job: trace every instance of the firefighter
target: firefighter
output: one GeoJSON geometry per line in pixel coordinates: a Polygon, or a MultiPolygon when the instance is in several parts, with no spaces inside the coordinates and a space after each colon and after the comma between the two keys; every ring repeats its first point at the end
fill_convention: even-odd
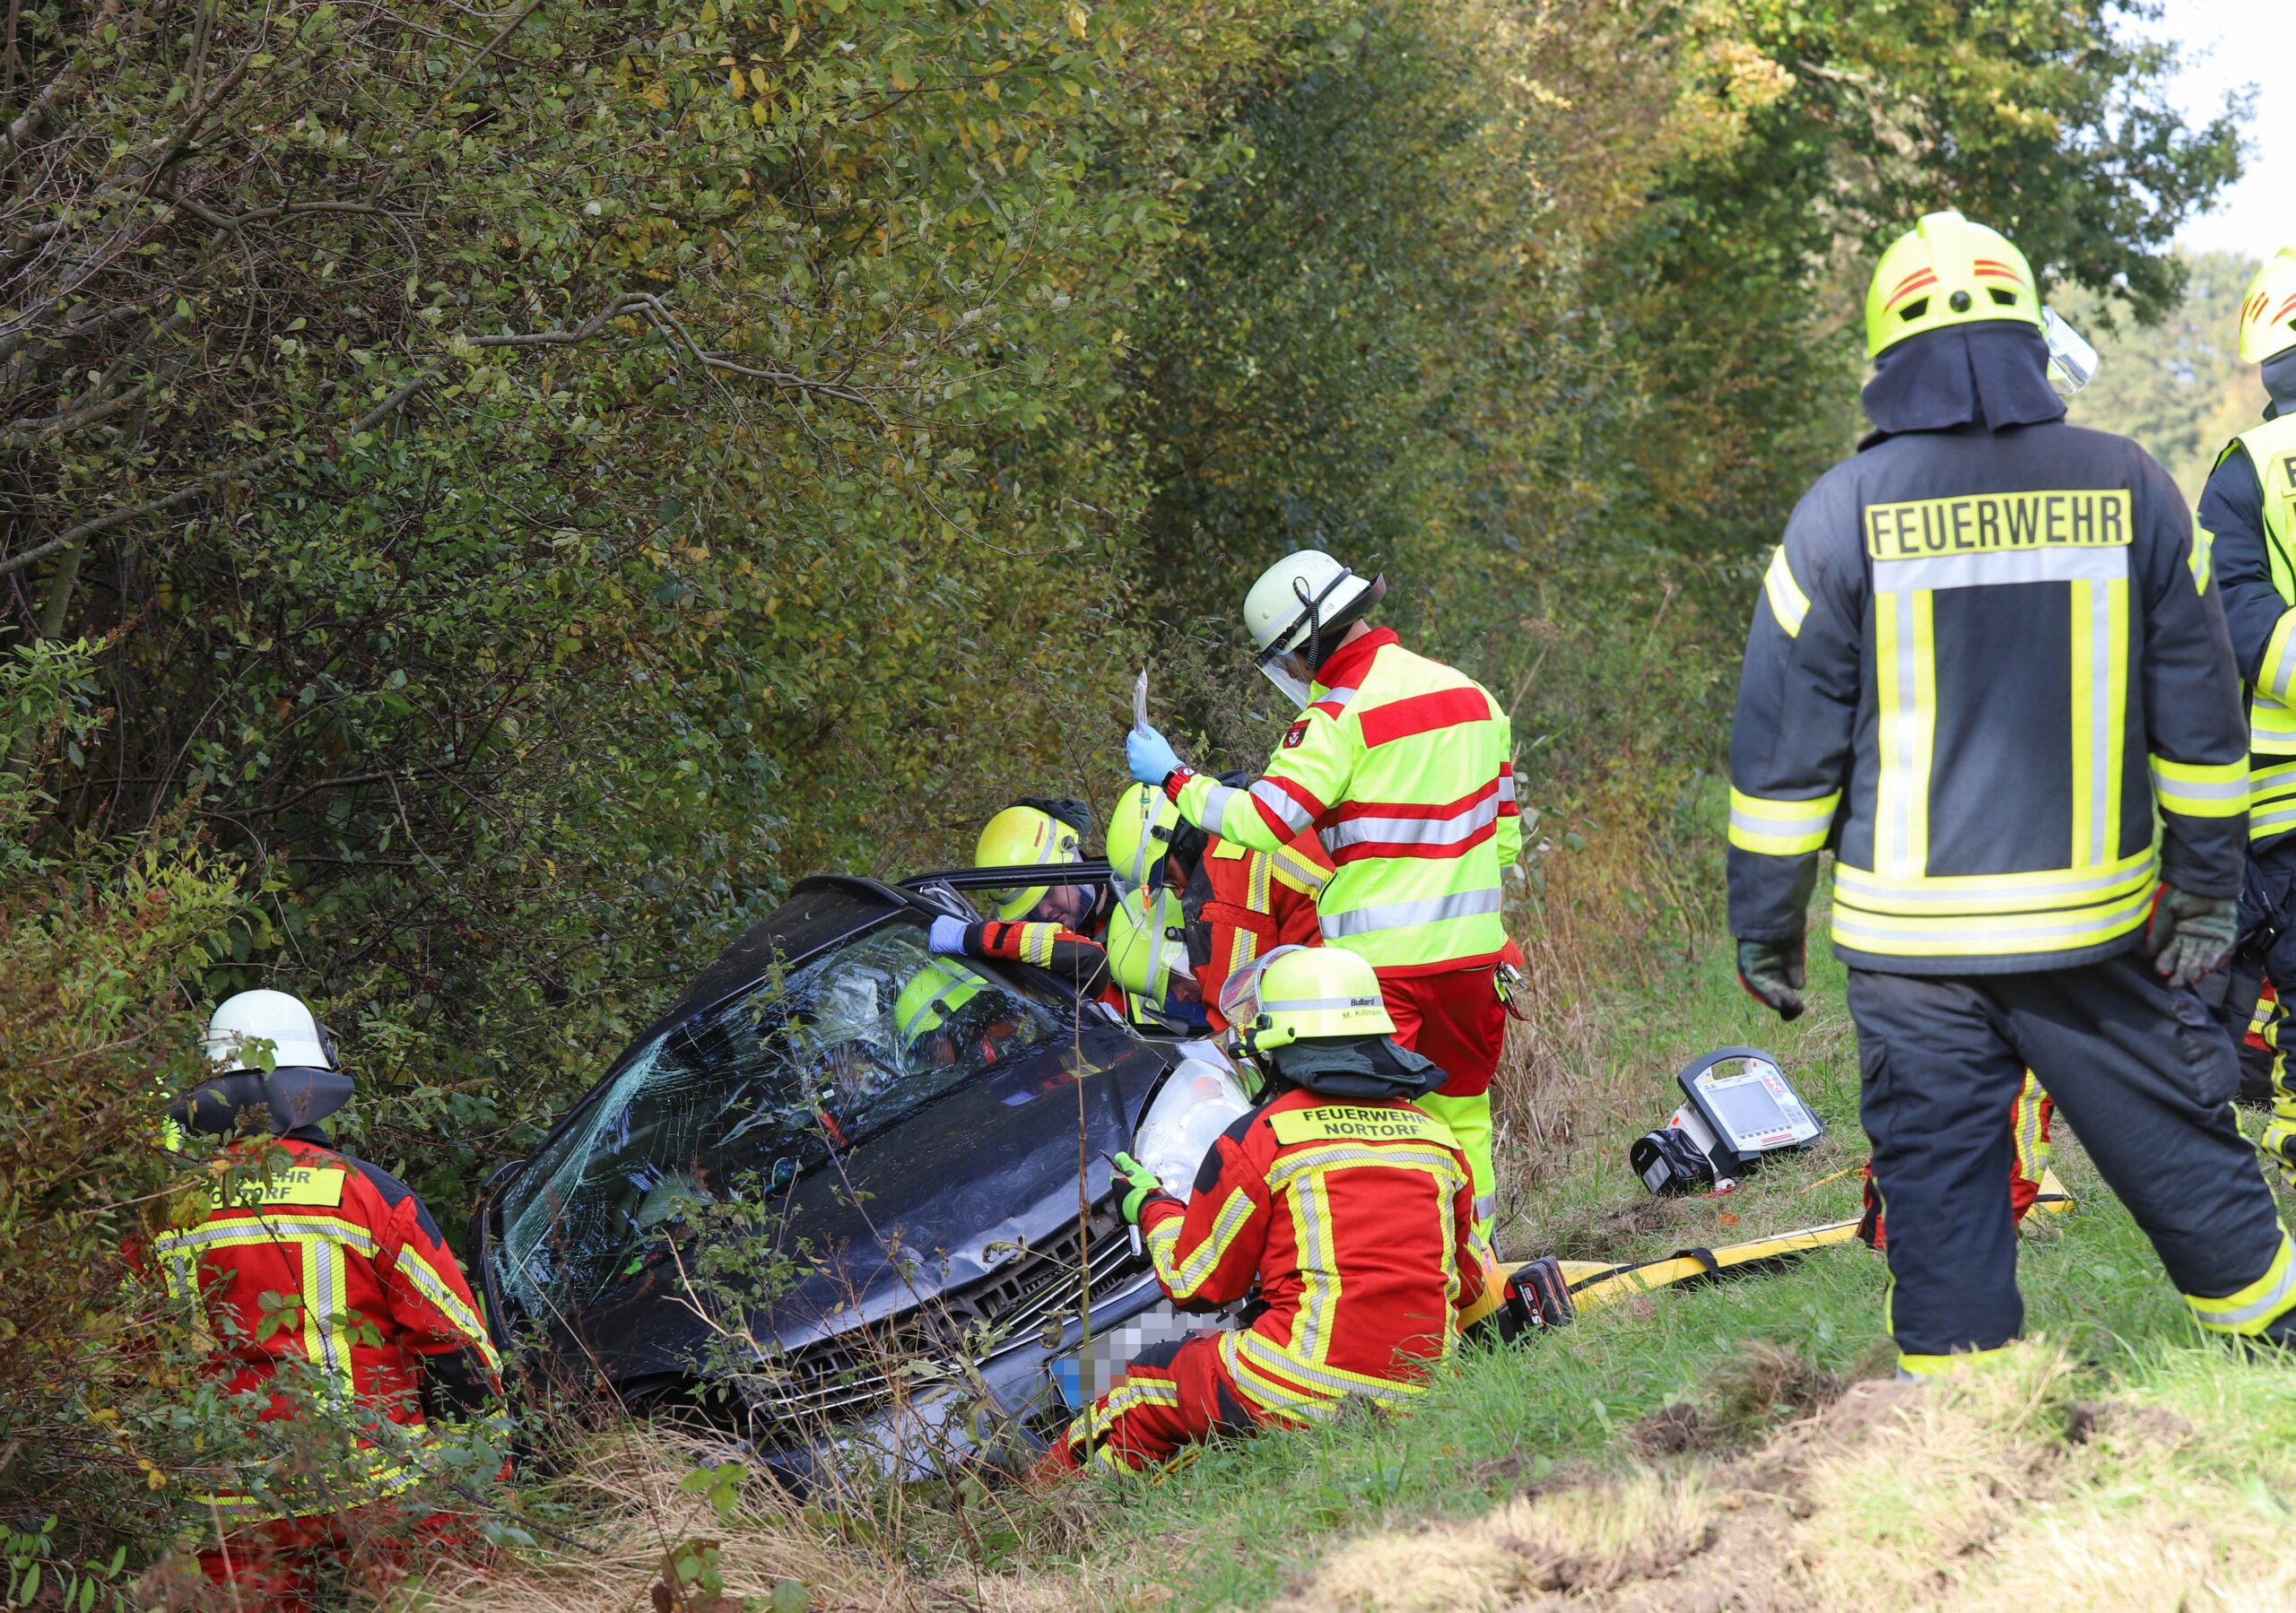
{"type": "Polygon", "coordinates": [[[1770,561],[1747,644],[1732,743],[1729,906],[1742,981],[1785,1018],[1802,1010],[1805,915],[1822,846],[1836,851],[1832,942],[1848,969],[1875,1187],[1886,1210],[1893,1330],[1902,1371],[1916,1375],[2010,1344],[2022,1326],[2010,1200],[2013,1137],[2002,1123],[2029,1065],[2142,1227],[2203,1329],[2279,1342],[2296,1301],[2296,1254],[2232,1117],[2235,1052],[2190,985],[2228,951],[2244,854],[2247,764],[2236,674],[2214,587],[2191,567],[2193,525],[2172,480],[2130,441],[2064,424],[2031,269],[2007,239],[1951,212],[1928,215],[1883,255],[1866,302],[1873,435],[1804,497],[1770,561]]]}
{"type": "Polygon", "coordinates": [[[1330,1417],[1352,1396],[1396,1408],[1417,1398],[1429,1368],[1452,1353],[1462,1312],[1480,1296],[1483,1279],[1474,1252],[1472,1185],[1462,1154],[1447,1129],[1413,1102],[1443,1080],[1440,1070],[1396,1044],[1374,971],[1344,949],[1281,947],[1229,984],[1240,1047],[1267,1083],[1268,1098],[1213,1140],[1185,1204],[1129,1156],[1115,1157],[1123,1215],[1140,1227],[1161,1284],[1181,1308],[1208,1311],[1257,1291],[1260,1311],[1244,1331],[1203,1332],[1135,1357],[1123,1379],[1074,1421],[1037,1470],[1047,1479],[1095,1461],[1111,1467],[1143,1467],[1168,1461],[1182,1445],[1220,1434],[1297,1427],[1330,1417]]]}
{"type": "Polygon", "coordinates": [[[1374,966],[1400,1041],[1441,1067],[1448,1080],[1423,1106],[1449,1127],[1469,1158],[1475,1180],[1478,1225],[1487,1240],[1496,1211],[1490,1088],[1503,1046],[1507,1014],[1498,971],[1508,942],[1501,919],[1502,876],[1521,854],[1507,714],[1487,690],[1460,672],[1404,649],[1392,629],[1371,628],[1364,618],[1385,594],[1385,578],[1365,580],[1328,555],[1311,549],[1279,559],[1249,589],[1243,607],[1262,672],[1301,708],[1260,777],[1241,787],[1194,773],[1155,729],[1135,726],[1126,742],[1132,777],[1164,789],[1187,822],[1239,846],[1271,854],[1314,828],[1335,868],[1318,903],[1325,943],[1350,950],[1374,966]]]}
{"type": "Polygon", "coordinates": [[[1170,797],[1151,784],[1135,784],[1118,801],[1110,813],[1106,855],[1121,889],[1178,890],[1187,964],[1211,1029],[1223,1032],[1228,1027],[1216,1006],[1226,979],[1278,945],[1320,943],[1317,901],[1331,877],[1333,865],[1311,830],[1304,830],[1269,853],[1206,834],[1185,820],[1170,797]]]}
{"type": "MultiPolygon", "coordinates": [[[[1107,927],[1101,909],[1113,902],[1104,886],[1052,883],[1000,888],[986,892],[996,917],[974,924],[954,915],[935,916],[927,932],[927,948],[937,961],[918,971],[900,992],[894,1008],[896,1028],[904,1046],[920,1050],[929,1061],[944,1063],[959,1055],[952,1036],[981,989],[980,976],[950,959],[963,958],[1036,967],[1062,977],[1085,994],[1124,1010],[1125,994],[1111,982],[1105,943],[1089,930],[1107,927]]],[[[1080,802],[1028,798],[999,811],[984,828],[976,846],[976,868],[1049,868],[1083,862],[1082,842],[1090,827],[1089,812],[1080,802]]]]}
{"type": "MultiPolygon", "coordinates": [[[[2249,872],[2242,965],[2234,969],[2222,1018],[2236,1034],[2246,1029],[2258,995],[2259,976],[2278,985],[2296,980],[2296,247],[2283,247],[2261,267],[2250,283],[2240,311],[2237,345],[2241,362],[2258,364],[2269,401],[2261,423],[2235,438],[2220,456],[2202,493],[2197,514],[2201,566],[2213,570],[2248,699],[2249,872]]],[[[2274,1113],[2257,1145],[2283,1177],[2296,1184],[2296,1097],[2275,1078],[2271,1087],[2274,1113]]]]}
{"type": "Polygon", "coordinates": [[[409,1519],[401,1503],[423,1479],[439,1441],[431,1419],[486,1413],[499,1402],[500,1363],[457,1260],[423,1203],[394,1176],[335,1148],[321,1125],[353,1092],[327,1034],[300,1000],[265,989],[230,997],[214,1010],[204,1043],[214,1073],[170,1108],[170,1119],[191,1134],[231,1135],[249,1122],[269,1135],[226,1144],[233,1169],[212,1195],[206,1218],[152,1239],[147,1253],[174,1296],[196,1296],[218,1347],[213,1366],[233,1393],[264,1397],[261,1422],[326,1417],[335,1461],[310,1473],[283,1464],[197,1499],[223,1531],[197,1558],[202,1571],[247,1607],[304,1607],[322,1559],[357,1555],[366,1539],[408,1522],[418,1534],[450,1536],[453,1520],[443,1515],[409,1519]]]}

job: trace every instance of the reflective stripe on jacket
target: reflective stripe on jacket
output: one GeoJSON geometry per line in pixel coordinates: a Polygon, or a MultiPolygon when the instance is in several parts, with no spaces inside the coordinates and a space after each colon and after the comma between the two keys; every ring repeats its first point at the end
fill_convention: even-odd
{"type": "Polygon", "coordinates": [[[497,1380],[501,1366],[460,1267],[429,1213],[410,1189],[379,1168],[297,1135],[242,1146],[248,1157],[281,1150],[290,1161],[238,1186],[202,1223],[153,1238],[149,1253],[173,1295],[197,1293],[230,1392],[268,1396],[265,1421],[294,1417],[297,1398],[273,1387],[283,1362],[300,1359],[317,1369],[312,1386],[358,1435],[340,1472],[311,1476],[308,1497],[300,1476],[202,1497],[236,1522],[336,1510],[399,1494],[422,1476],[403,1458],[419,1435],[390,1438],[378,1424],[421,1429],[420,1374],[425,1358],[470,1351],[497,1380]]]}
{"type": "Polygon", "coordinates": [[[2238,681],[2214,585],[2194,585],[2192,521],[2167,473],[2127,439],[2057,422],[1992,433],[1980,428],[1884,437],[1828,473],[1796,509],[1755,607],[1733,733],[1729,872],[1732,932],[1754,940],[1798,938],[1822,847],[1837,848],[1833,944],[1853,966],[1900,973],[1951,974],[2067,966],[2109,956],[2134,943],[2161,875],[2196,895],[2231,896],[2240,888],[2248,777],[2238,681]],[[2155,807],[2166,828],[2154,855],[2155,807]]]}
{"type": "Polygon", "coordinates": [[[1503,874],[1521,853],[1508,717],[1487,690],[1460,672],[1403,649],[1391,630],[1380,629],[1335,653],[1321,669],[1310,705],[1288,731],[1262,776],[1242,789],[1181,769],[1167,785],[1187,820],[1224,839],[1270,853],[1312,827],[1336,868],[1318,905],[1324,941],[1354,950],[1386,975],[1427,974],[1495,962],[1507,941],[1500,916],[1503,874]]]}
{"type": "Polygon", "coordinates": [[[1215,1032],[1228,1028],[1217,1009],[1220,991],[1230,976],[1279,945],[1321,943],[1317,903],[1332,875],[1332,863],[1312,834],[1304,832],[1271,854],[1214,837],[1196,866],[1181,897],[1191,968],[1200,986],[1206,1016],[1215,1032]]]}
{"type": "Polygon", "coordinates": [[[1186,1307],[1210,1308],[1244,1297],[1257,1280],[1264,1310],[1246,1331],[1222,1336],[1222,1358],[1242,1392],[1267,1409],[1316,1417],[1349,1393],[1394,1401],[1418,1395],[1426,1365],[1448,1356],[1457,1342],[1459,1313],[1481,1296],[1483,1271],[1474,1250],[1472,1191],[1465,1161],[1448,1129],[1404,1100],[1337,1102],[1294,1088],[1239,1120],[1208,1150],[1187,1206],[1165,1194],[1150,1199],[1140,1217],[1148,1251],[1167,1293],[1186,1307]]]}

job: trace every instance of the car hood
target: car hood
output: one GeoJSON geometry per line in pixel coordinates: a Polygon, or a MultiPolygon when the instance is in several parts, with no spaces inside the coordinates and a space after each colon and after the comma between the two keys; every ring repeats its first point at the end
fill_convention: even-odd
{"type": "MultiPolygon", "coordinates": [[[[1077,1225],[1079,1158],[1085,1166],[1085,1192],[1096,1201],[1109,1191],[1108,1154],[1125,1148],[1170,1058],[1118,1028],[1087,1025],[1074,1042],[1042,1051],[952,1093],[799,1177],[776,1202],[770,1245],[758,1250],[761,1269],[787,1261],[798,1275],[750,1317],[752,1335],[788,1349],[931,1303],[1077,1225]]],[[[580,1315],[580,1353],[613,1382],[692,1373],[709,1349],[713,1331],[685,1302],[674,1263],[665,1255],[580,1315]]]]}

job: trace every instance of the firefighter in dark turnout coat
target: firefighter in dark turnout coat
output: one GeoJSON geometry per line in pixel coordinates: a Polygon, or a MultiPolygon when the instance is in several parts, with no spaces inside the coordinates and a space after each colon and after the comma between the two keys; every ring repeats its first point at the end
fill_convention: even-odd
{"type": "Polygon", "coordinates": [[[2248,755],[2237,676],[2214,588],[2192,565],[2192,522],[2170,478],[2128,440],[2063,424],[2032,272],[2008,240],[1953,213],[1931,214],[1885,254],[1867,302],[1869,347],[1879,361],[1866,398],[1878,430],[1805,497],[1772,559],[1750,635],[1733,738],[1728,898],[1743,979],[1788,1018],[1801,1009],[1804,918],[1822,846],[1837,853],[1832,942],[1848,968],[1875,1184],[1887,1215],[1892,1326],[1907,1374],[2008,1345],[2022,1327],[2008,1177],[2014,1143],[2002,1123],[2029,1064],[2146,1233],[2202,1328],[2278,1341],[2296,1305],[2296,1254],[2230,1108],[2238,1077],[2234,1049],[2189,985],[2227,952],[2242,871],[2248,755]]]}

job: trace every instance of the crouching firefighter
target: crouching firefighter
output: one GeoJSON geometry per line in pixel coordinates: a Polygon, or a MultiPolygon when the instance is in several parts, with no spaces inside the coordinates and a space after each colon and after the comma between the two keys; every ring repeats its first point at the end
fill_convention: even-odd
{"type": "MultiPolygon", "coordinates": [[[[928,931],[927,950],[937,958],[966,958],[1036,967],[1070,982],[1083,994],[1124,1008],[1123,995],[1111,985],[1106,946],[1090,932],[1103,927],[1111,893],[1092,883],[1058,883],[1056,869],[1083,862],[1081,809],[1066,802],[1023,802],[1006,807],[989,820],[977,843],[975,867],[1044,869],[1044,883],[1001,888],[986,892],[996,916],[986,922],[970,923],[952,915],[935,917],[928,931]]],[[[931,965],[909,982],[896,1004],[896,1018],[903,1042],[913,1045],[940,1027],[981,988],[978,977],[958,965],[931,965]]]]}
{"type": "Polygon", "coordinates": [[[1110,813],[1106,851],[1116,884],[1122,891],[1178,892],[1187,969],[1194,977],[1196,996],[1213,1031],[1230,1028],[1216,1007],[1230,978],[1279,945],[1320,945],[1317,900],[1332,877],[1333,864],[1311,830],[1304,830],[1272,851],[1261,851],[1209,834],[1185,820],[1176,804],[1154,785],[1135,784],[1117,801],[1110,813]]]}
{"type": "Polygon", "coordinates": [[[327,1034],[300,999],[270,990],[231,996],[214,1010],[204,1043],[214,1072],[169,1111],[183,1132],[214,1136],[251,1129],[270,1133],[228,1144],[225,1158],[236,1166],[212,1192],[205,1219],[162,1234],[142,1251],[176,1296],[195,1296],[217,1347],[211,1365],[231,1393],[264,1398],[259,1423],[326,1418],[331,1427],[315,1440],[298,1436],[298,1461],[272,1463],[196,1499],[222,1531],[197,1557],[202,1572],[248,1607],[305,1607],[322,1559],[365,1557],[397,1529],[451,1542],[456,1521],[404,1505],[437,1463],[436,1418],[488,1415],[500,1406],[501,1367],[458,1262],[421,1200],[390,1174],[336,1149],[320,1123],[353,1094],[327,1034]],[[303,1461],[306,1450],[325,1450],[326,1461],[303,1461]]]}
{"type": "Polygon", "coordinates": [[[1279,948],[1229,985],[1227,1014],[1271,1096],[1213,1141],[1185,1205],[1127,1155],[1116,1157],[1124,1216],[1140,1227],[1161,1286],[1182,1309],[1211,1310],[1258,1290],[1257,1314],[1243,1331],[1205,1333],[1135,1357],[1124,1379],[1077,1418],[1038,1467],[1041,1479],[1092,1462],[1133,1469],[1164,1462],[1190,1442],[1327,1418],[1351,1396],[1400,1408],[1422,1393],[1427,1371],[1454,1351],[1461,1310],[1480,1297],[1483,1278],[1473,1251],[1473,1188],[1463,1155],[1447,1128],[1412,1102],[1443,1081],[1440,1070],[1397,1045],[1370,966],[1343,949],[1279,948]]]}
{"type": "Polygon", "coordinates": [[[1733,736],[1728,902],[1742,979],[1781,1016],[1802,1009],[1804,930],[1822,848],[1836,849],[1831,941],[1848,967],[1874,1187],[1886,1217],[1892,1326],[1901,1371],[1917,1376],[2009,1345],[2022,1331],[2007,1115],[2029,1067],[2144,1232],[2199,1326],[2219,1334],[2283,1342],[2296,1310],[2296,1253],[2233,1117],[2236,1051],[2192,987],[2230,949],[2245,853],[2248,749],[2234,661],[2214,584],[2192,565],[2193,524],[2173,480],[2129,439],[2066,424],[2031,267],[2008,239],[1952,212],[1930,214],[1883,254],[1866,301],[1874,434],[1805,495],[1770,563],[1747,642],[1733,736]]]}

